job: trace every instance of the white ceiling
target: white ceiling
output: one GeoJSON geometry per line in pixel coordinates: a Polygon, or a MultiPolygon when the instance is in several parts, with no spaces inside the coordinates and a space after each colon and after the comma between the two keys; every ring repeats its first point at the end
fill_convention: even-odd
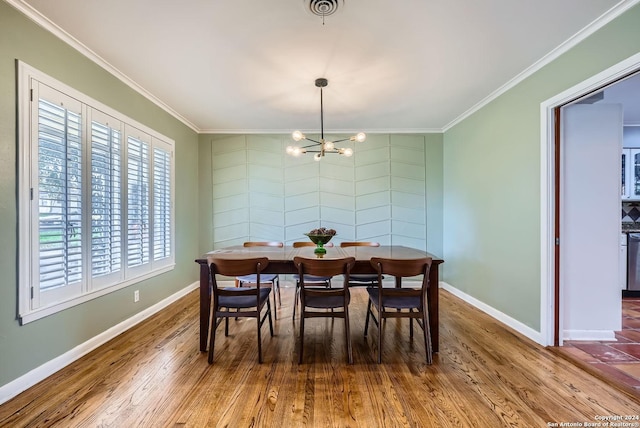
{"type": "Polygon", "coordinates": [[[606,88],[602,92],[602,100],[598,101],[601,103],[618,103],[623,105],[624,123],[629,125],[640,126],[640,73],[637,73],[625,79],[606,88]]]}
{"type": "Polygon", "coordinates": [[[406,132],[442,131],[489,97],[560,51],[639,0],[345,0],[337,13],[323,20],[306,10],[306,0],[7,0],[50,29],[52,25],[38,16],[37,11],[76,40],[71,42],[114,69],[125,80],[154,97],[156,101],[198,132],[289,132],[294,129],[310,131],[319,130],[319,89],[313,84],[317,77],[326,77],[330,84],[324,89],[325,131],[406,132]]]}

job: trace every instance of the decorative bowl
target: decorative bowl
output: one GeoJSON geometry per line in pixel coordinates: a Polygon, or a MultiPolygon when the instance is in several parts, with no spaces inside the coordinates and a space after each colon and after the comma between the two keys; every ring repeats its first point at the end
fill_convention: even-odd
{"type": "Polygon", "coordinates": [[[323,245],[329,242],[335,235],[314,235],[306,233],[305,235],[315,244],[318,245],[320,244],[323,245]]]}

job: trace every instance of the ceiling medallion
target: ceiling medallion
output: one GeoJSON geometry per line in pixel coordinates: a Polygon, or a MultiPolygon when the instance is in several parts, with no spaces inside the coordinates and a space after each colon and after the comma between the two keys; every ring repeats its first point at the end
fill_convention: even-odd
{"type": "Polygon", "coordinates": [[[303,0],[306,6],[311,13],[322,18],[323,26],[325,17],[333,14],[337,11],[340,4],[344,4],[344,0],[303,0]]]}

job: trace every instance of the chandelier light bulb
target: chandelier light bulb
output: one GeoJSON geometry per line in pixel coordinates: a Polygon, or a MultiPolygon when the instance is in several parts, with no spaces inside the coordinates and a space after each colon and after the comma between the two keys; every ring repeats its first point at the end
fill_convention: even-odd
{"type": "Polygon", "coordinates": [[[292,153],[291,154],[296,157],[300,156],[300,155],[305,152],[299,147],[293,147],[292,153]]]}
{"type": "Polygon", "coordinates": [[[354,138],[353,136],[353,140],[354,140],[357,142],[364,142],[366,139],[366,134],[362,132],[358,132],[354,138]]]}
{"type": "Polygon", "coordinates": [[[290,145],[286,147],[286,153],[290,155],[292,155],[294,150],[294,147],[290,145]]]}
{"type": "Polygon", "coordinates": [[[322,156],[321,155],[320,153],[316,153],[314,156],[314,161],[318,162],[319,161],[320,161],[322,156]]]}
{"type": "Polygon", "coordinates": [[[297,130],[292,133],[292,137],[294,140],[295,141],[299,141],[306,138],[304,134],[301,131],[297,130]]]}
{"type": "Polygon", "coordinates": [[[333,150],[334,148],[335,147],[333,142],[329,141],[328,141],[324,143],[324,149],[327,150],[333,150]]]}
{"type": "Polygon", "coordinates": [[[353,154],[353,149],[349,148],[346,148],[342,149],[342,154],[347,157],[351,157],[353,154]]]}

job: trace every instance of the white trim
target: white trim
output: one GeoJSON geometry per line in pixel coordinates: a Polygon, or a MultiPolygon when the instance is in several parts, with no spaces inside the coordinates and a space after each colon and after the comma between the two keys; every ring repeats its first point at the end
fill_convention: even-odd
{"type": "Polygon", "coordinates": [[[503,313],[481,301],[467,294],[447,283],[443,281],[440,282],[440,287],[480,310],[519,333],[541,345],[545,346],[542,335],[537,331],[517,320],[503,313]]]}
{"type": "MultiPolygon", "coordinates": [[[[443,128],[410,128],[401,130],[395,129],[360,129],[356,130],[348,129],[325,129],[325,135],[332,134],[354,134],[358,132],[363,131],[369,134],[432,134],[434,133],[439,134],[443,132],[443,128]]],[[[289,135],[292,133],[292,129],[200,129],[198,133],[206,134],[239,135],[250,134],[289,135]]],[[[319,129],[315,132],[319,133],[319,129]]],[[[307,134],[311,134],[314,132],[310,132],[307,134]]]]}
{"type": "Polygon", "coordinates": [[[565,330],[563,333],[563,340],[590,341],[610,341],[617,342],[614,331],[612,330],[565,330]]]}
{"type": "Polygon", "coordinates": [[[445,132],[485,106],[535,73],[574,47],[601,28],[636,5],[640,0],[623,0],[596,19],[523,71],[456,118],[448,124],[443,127],[443,132],[445,132]]]}
{"type": "Polygon", "coordinates": [[[195,282],[152,306],[137,313],[131,317],[99,334],[61,355],[37,367],[20,377],[4,385],[0,386],[0,405],[7,401],[75,361],[124,332],[162,310],[194,290],[199,289],[199,282],[195,282]]]}
{"type": "Polygon", "coordinates": [[[115,285],[99,289],[89,293],[85,293],[77,297],[37,309],[26,312],[19,317],[21,325],[23,325],[81,304],[99,297],[112,293],[116,291],[130,286],[164,273],[171,271],[175,268],[175,263],[169,265],[149,272],[121,282],[115,285]]]}
{"type": "Polygon", "coordinates": [[[554,293],[555,274],[554,231],[555,201],[553,197],[555,180],[549,174],[554,171],[555,157],[553,149],[553,141],[554,130],[547,124],[553,124],[553,110],[541,105],[540,110],[541,124],[540,133],[542,141],[549,142],[540,145],[540,187],[541,191],[540,206],[540,220],[541,224],[540,241],[540,263],[541,275],[540,312],[540,319],[541,335],[545,346],[554,345],[555,302],[553,297],[554,293]]]}
{"type": "MultiPolygon", "coordinates": [[[[541,166],[540,170],[541,200],[540,198],[541,216],[540,232],[541,244],[540,250],[541,270],[541,329],[547,345],[553,344],[554,326],[554,277],[555,273],[554,232],[555,203],[554,198],[554,181],[552,176],[554,169],[554,146],[553,109],[588,93],[603,87],[628,74],[640,68],[640,52],[630,57],[585,80],[541,103],[540,108],[540,134],[541,138],[540,145],[541,166]]],[[[560,335],[560,343],[564,338],[566,332],[560,335]]],[[[561,312],[560,317],[561,324],[563,316],[561,312]]],[[[559,331],[563,331],[562,324],[559,331]]]]}

